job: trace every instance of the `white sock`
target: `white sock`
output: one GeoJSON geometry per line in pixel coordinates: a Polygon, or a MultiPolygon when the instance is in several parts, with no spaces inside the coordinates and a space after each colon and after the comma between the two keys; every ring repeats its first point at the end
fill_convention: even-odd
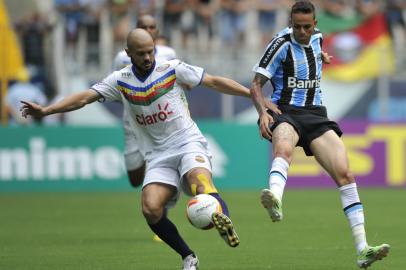
{"type": "Polygon", "coordinates": [[[269,181],[269,185],[270,189],[277,199],[282,200],[283,194],[287,179],[287,172],[289,167],[289,163],[284,159],[279,157],[277,157],[272,161],[272,166],[270,172],[269,181]]]}
{"type": "Polygon", "coordinates": [[[349,222],[352,232],[353,237],[358,254],[360,254],[367,245],[366,236],[364,225],[364,216],[363,207],[360,201],[357,189],[356,183],[352,183],[339,188],[340,192],[341,199],[344,212],[349,222]]]}

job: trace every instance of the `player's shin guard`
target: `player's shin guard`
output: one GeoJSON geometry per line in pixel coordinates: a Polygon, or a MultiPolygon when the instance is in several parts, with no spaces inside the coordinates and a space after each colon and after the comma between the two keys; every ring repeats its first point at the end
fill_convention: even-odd
{"type": "Polygon", "coordinates": [[[280,201],[282,201],[282,198],[287,179],[287,174],[289,167],[289,163],[284,159],[280,157],[277,157],[273,160],[269,178],[269,187],[273,195],[280,201]]]}
{"type": "Polygon", "coordinates": [[[179,254],[181,255],[183,259],[189,255],[194,253],[188,246],[180,235],[175,225],[164,215],[156,224],[148,224],[151,229],[155,234],[179,254]]]}
{"type": "Polygon", "coordinates": [[[366,235],[364,225],[364,216],[363,207],[360,201],[358,193],[356,184],[352,183],[339,188],[340,192],[341,199],[344,212],[349,222],[352,232],[353,237],[355,244],[356,249],[359,255],[367,246],[366,235]]]}
{"type": "Polygon", "coordinates": [[[227,216],[229,217],[229,213],[228,208],[226,204],[218,193],[210,193],[208,194],[216,198],[219,202],[222,208],[222,213],[223,213],[227,216]]]}

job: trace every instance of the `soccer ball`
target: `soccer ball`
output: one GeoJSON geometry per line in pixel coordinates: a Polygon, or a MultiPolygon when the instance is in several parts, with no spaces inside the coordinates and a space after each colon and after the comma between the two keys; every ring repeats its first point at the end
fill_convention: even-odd
{"type": "Polygon", "coordinates": [[[200,194],[193,197],[189,200],[187,204],[186,215],[189,221],[194,227],[205,230],[211,229],[213,227],[212,218],[212,214],[216,212],[223,212],[220,204],[216,198],[210,195],[206,194],[200,194]]]}

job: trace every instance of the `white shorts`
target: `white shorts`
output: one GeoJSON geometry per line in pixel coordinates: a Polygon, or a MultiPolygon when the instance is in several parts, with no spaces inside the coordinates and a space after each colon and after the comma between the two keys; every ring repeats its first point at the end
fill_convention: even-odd
{"type": "Polygon", "coordinates": [[[138,146],[134,132],[131,129],[128,123],[124,120],[124,152],[125,164],[127,171],[135,170],[141,167],[144,163],[144,157],[140,151],[138,146]]]}
{"type": "Polygon", "coordinates": [[[151,183],[164,183],[176,187],[178,193],[168,202],[167,207],[173,207],[176,203],[182,190],[188,194],[187,192],[187,182],[182,177],[193,168],[205,168],[211,172],[212,171],[211,160],[211,155],[207,148],[207,144],[200,142],[192,142],[175,149],[169,149],[163,152],[162,155],[147,162],[146,173],[143,184],[143,187],[151,183]]]}

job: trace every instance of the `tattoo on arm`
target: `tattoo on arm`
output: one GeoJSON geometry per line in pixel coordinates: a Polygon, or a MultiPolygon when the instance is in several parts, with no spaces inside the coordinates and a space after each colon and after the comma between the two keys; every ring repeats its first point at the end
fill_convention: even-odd
{"type": "Polygon", "coordinates": [[[265,106],[264,103],[264,98],[262,90],[262,88],[268,79],[268,78],[262,75],[257,73],[252,83],[251,92],[251,97],[253,101],[255,107],[258,113],[260,114],[263,110],[265,106]]]}

